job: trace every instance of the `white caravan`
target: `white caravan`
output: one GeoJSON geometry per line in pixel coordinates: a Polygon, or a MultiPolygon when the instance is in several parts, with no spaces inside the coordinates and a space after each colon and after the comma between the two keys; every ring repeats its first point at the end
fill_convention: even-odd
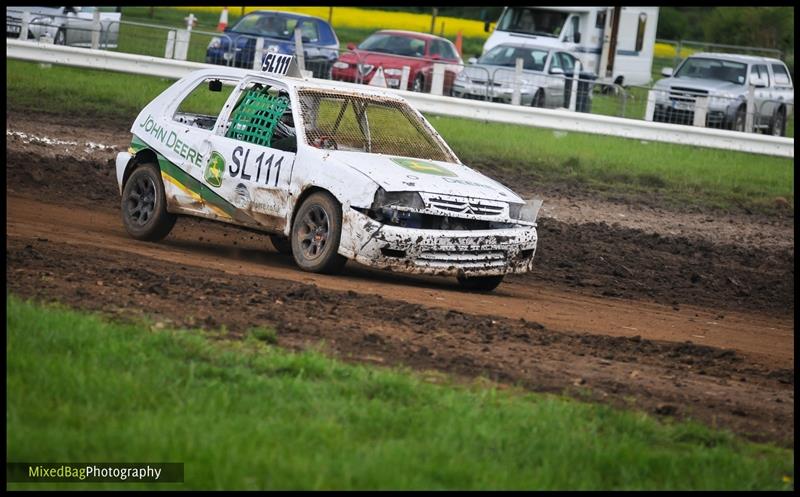
{"type": "MultiPolygon", "coordinates": [[[[541,46],[549,46],[572,53],[581,61],[582,70],[595,73],[600,81],[629,85],[650,84],[659,7],[504,7],[494,31],[484,45],[484,52],[500,44],[527,44],[541,46]]],[[[489,29],[488,21],[484,29],[489,29]]]]}

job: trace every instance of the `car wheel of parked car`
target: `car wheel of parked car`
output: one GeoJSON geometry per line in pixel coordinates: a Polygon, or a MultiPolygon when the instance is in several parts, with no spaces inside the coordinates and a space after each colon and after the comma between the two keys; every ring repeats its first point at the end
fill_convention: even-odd
{"type": "Polygon", "coordinates": [[[66,45],[66,34],[64,29],[63,28],[59,28],[55,36],[54,40],[54,44],[59,45],[66,45]]]}
{"type": "Polygon", "coordinates": [[[159,168],[155,164],[145,163],[139,165],[128,178],[123,190],[121,207],[123,223],[128,233],[135,239],[149,241],[159,241],[168,235],[175,223],[177,216],[168,212],[166,208],[166,198],[159,168]]]}
{"type": "Polygon", "coordinates": [[[532,100],[531,106],[534,107],[543,108],[545,104],[545,98],[543,90],[538,90],[534,96],[532,100]]]}
{"type": "Polygon", "coordinates": [[[270,235],[270,240],[273,246],[277,252],[283,255],[292,255],[292,246],[290,240],[286,237],[278,235],[270,235]]]}
{"type": "Polygon", "coordinates": [[[462,276],[458,276],[458,281],[462,289],[469,291],[486,292],[494,290],[504,280],[504,275],[499,275],[495,276],[478,276],[472,277],[462,276]]]}
{"type": "Polygon", "coordinates": [[[770,132],[773,136],[785,136],[786,128],[785,110],[779,108],[773,116],[771,121],[770,132]]]}
{"type": "Polygon", "coordinates": [[[734,118],[732,129],[735,131],[745,132],[746,111],[746,107],[742,106],[737,111],[734,118]]]}
{"type": "Polygon", "coordinates": [[[424,84],[425,86],[424,78],[422,75],[418,75],[413,82],[412,91],[417,92],[424,92],[424,84]]]}
{"type": "Polygon", "coordinates": [[[342,212],[340,203],[327,192],[316,192],[305,199],[296,214],[292,228],[291,235],[292,253],[296,262],[300,268],[306,271],[331,274],[341,271],[346,262],[346,258],[337,253],[341,237],[342,219],[342,212]]]}

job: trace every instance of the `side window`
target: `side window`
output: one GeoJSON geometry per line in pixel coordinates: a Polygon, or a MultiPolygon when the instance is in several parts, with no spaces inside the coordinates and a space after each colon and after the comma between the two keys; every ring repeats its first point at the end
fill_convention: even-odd
{"type": "Polygon", "coordinates": [[[772,69],[774,76],[775,84],[782,86],[791,86],[791,82],[788,73],[785,68],[782,64],[772,64],[772,69]]]}
{"type": "Polygon", "coordinates": [[[579,27],[580,23],[580,19],[578,16],[574,16],[571,18],[572,36],[572,41],[577,43],[580,35],[580,29],[579,27]]]}
{"type": "Polygon", "coordinates": [[[301,32],[303,37],[308,39],[311,43],[319,43],[319,35],[317,26],[316,22],[310,21],[306,21],[301,24],[301,32]]]}
{"type": "Polygon", "coordinates": [[[561,67],[564,69],[565,73],[571,73],[574,69],[574,58],[569,54],[560,51],[557,55],[561,60],[561,67]]]}
{"type": "Polygon", "coordinates": [[[221,78],[206,78],[199,83],[180,103],[173,117],[174,122],[209,130],[213,128],[219,114],[237,82],[233,80],[225,80],[221,78]]]}
{"type": "Polygon", "coordinates": [[[764,79],[767,83],[766,82],[767,87],[771,86],[770,78],[768,72],[767,66],[763,65],[754,65],[751,69],[751,74],[755,74],[764,79]]]}
{"type": "Polygon", "coordinates": [[[605,28],[606,16],[606,11],[602,11],[597,13],[596,24],[596,28],[603,29],[605,28]]]}
{"type": "Polygon", "coordinates": [[[441,49],[443,58],[448,59],[455,60],[459,58],[458,54],[454,46],[448,41],[441,41],[442,46],[441,49]]]}
{"type": "Polygon", "coordinates": [[[292,118],[289,94],[284,90],[277,87],[270,87],[257,82],[242,91],[232,111],[225,135],[228,138],[255,144],[295,152],[296,146],[294,124],[292,118]]]}
{"type": "Polygon", "coordinates": [[[439,40],[433,40],[431,41],[430,50],[430,56],[437,55],[443,58],[445,57],[443,51],[442,42],[439,40]]]}
{"type": "Polygon", "coordinates": [[[637,32],[636,41],[635,51],[640,52],[643,47],[643,42],[644,38],[647,19],[647,14],[643,13],[640,13],[639,16],[637,32]]]}

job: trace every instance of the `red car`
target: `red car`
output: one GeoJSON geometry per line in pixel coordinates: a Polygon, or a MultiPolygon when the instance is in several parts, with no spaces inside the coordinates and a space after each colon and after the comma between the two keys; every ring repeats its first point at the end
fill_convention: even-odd
{"type": "Polygon", "coordinates": [[[349,51],[342,54],[337,62],[333,64],[332,78],[336,80],[369,84],[379,67],[383,67],[387,86],[391,88],[399,88],[402,76],[402,67],[409,66],[408,90],[430,92],[434,63],[446,63],[443,93],[449,95],[456,75],[463,67],[463,62],[453,44],[448,39],[428,34],[395,30],[383,30],[372,34],[357,47],[353,44],[348,44],[349,51]]]}

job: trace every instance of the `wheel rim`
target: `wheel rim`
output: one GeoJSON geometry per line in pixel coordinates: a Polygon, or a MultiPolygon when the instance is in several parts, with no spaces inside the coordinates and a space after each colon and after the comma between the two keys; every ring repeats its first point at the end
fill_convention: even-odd
{"type": "Polygon", "coordinates": [[[55,44],[59,45],[63,45],[65,44],[64,33],[63,31],[58,31],[55,38],[54,43],[55,44]]]}
{"type": "Polygon", "coordinates": [[[775,120],[775,124],[773,128],[772,133],[774,136],[782,136],[783,121],[783,117],[780,113],[775,120]]]}
{"type": "Polygon", "coordinates": [[[417,92],[421,92],[422,90],[422,80],[418,78],[414,80],[413,91],[417,92]]]}
{"type": "Polygon", "coordinates": [[[300,247],[304,257],[308,260],[313,260],[319,258],[325,250],[330,233],[330,225],[327,213],[321,206],[315,205],[306,212],[301,221],[299,233],[300,247]]]}
{"type": "Polygon", "coordinates": [[[744,131],[745,125],[745,120],[744,115],[738,113],[735,122],[735,130],[740,132],[744,131]]]}
{"type": "Polygon", "coordinates": [[[127,198],[127,211],[129,219],[135,224],[139,226],[144,226],[152,219],[155,208],[156,198],[156,190],[154,182],[150,177],[141,176],[136,178],[127,198]]]}

